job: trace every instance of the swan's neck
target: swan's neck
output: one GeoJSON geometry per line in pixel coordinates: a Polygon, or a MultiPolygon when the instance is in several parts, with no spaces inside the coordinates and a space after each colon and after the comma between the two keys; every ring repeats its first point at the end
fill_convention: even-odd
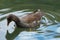
{"type": "Polygon", "coordinates": [[[17,27],[22,27],[22,23],[21,23],[20,19],[16,18],[17,19],[13,21],[15,22],[17,27]]]}
{"type": "Polygon", "coordinates": [[[13,21],[15,22],[17,27],[24,28],[22,27],[27,27],[27,25],[22,22],[21,21],[19,18],[15,18],[17,19],[13,21]]]}
{"type": "Polygon", "coordinates": [[[12,21],[14,21],[15,22],[17,27],[21,27],[21,22],[19,18],[17,16],[13,15],[12,17],[12,21]]]}
{"type": "Polygon", "coordinates": [[[18,17],[14,15],[12,18],[12,22],[13,20],[15,22],[17,27],[22,27],[20,28],[27,27],[28,27],[25,23],[21,21],[18,17]]]}

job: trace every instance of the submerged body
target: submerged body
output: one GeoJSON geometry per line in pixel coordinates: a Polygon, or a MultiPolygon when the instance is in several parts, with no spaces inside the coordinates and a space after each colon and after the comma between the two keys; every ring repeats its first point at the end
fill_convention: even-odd
{"type": "Polygon", "coordinates": [[[39,24],[40,24],[40,22],[38,23],[37,21],[41,21],[40,20],[43,15],[39,10],[36,10],[36,11],[23,17],[21,18],[18,17],[12,14],[8,15],[7,18],[7,23],[8,21],[7,25],[9,25],[10,22],[13,21],[16,23],[17,27],[34,27],[38,25],[39,24]]]}

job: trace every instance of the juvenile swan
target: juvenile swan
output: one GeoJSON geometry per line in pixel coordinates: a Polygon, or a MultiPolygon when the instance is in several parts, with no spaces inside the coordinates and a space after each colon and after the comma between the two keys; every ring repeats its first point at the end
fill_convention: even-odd
{"type": "Polygon", "coordinates": [[[15,15],[11,14],[7,16],[7,24],[8,26],[10,22],[13,21],[15,22],[17,27],[23,27],[21,28],[26,27],[35,27],[39,24],[41,24],[36,21],[40,21],[40,20],[43,15],[41,11],[40,10],[39,8],[38,10],[36,10],[30,14],[27,15],[21,18],[20,18],[15,15]]]}

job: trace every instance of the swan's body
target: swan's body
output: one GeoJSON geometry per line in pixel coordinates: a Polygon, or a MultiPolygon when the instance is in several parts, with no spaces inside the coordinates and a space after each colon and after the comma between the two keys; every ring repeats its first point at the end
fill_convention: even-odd
{"type": "Polygon", "coordinates": [[[22,18],[18,18],[18,17],[12,14],[8,15],[7,20],[8,24],[7,22],[8,26],[10,22],[13,21],[16,23],[17,27],[33,27],[37,26],[40,22],[39,23],[36,21],[40,21],[40,20],[43,15],[40,11],[36,10],[36,11],[23,17],[22,18]]]}

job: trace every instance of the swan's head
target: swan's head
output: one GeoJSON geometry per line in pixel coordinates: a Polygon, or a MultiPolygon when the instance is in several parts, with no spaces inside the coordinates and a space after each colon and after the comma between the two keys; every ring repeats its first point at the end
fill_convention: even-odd
{"type": "Polygon", "coordinates": [[[7,24],[8,26],[10,22],[13,21],[12,17],[14,16],[11,14],[7,16],[7,24]]]}
{"type": "Polygon", "coordinates": [[[11,21],[17,22],[20,21],[18,17],[12,14],[11,14],[7,16],[7,24],[8,26],[11,21]]]}

